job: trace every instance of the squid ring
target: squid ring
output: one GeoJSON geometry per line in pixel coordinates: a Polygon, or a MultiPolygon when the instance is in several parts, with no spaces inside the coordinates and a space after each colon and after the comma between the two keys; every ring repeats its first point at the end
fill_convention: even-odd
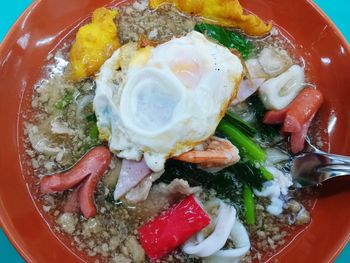
{"type": "Polygon", "coordinates": [[[220,200],[216,199],[211,205],[220,205],[219,212],[216,223],[214,231],[205,239],[201,238],[201,235],[197,235],[193,238],[187,241],[184,245],[182,249],[184,253],[202,257],[207,257],[217,252],[224,246],[226,242],[229,237],[231,230],[236,220],[236,212],[235,208],[226,204],[220,200]]]}

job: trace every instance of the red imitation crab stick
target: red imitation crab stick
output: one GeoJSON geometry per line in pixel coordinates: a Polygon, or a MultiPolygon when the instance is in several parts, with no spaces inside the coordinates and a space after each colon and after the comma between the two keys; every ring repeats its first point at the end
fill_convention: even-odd
{"type": "Polygon", "coordinates": [[[138,229],[139,238],[146,253],[152,260],[157,260],[169,253],[181,245],[193,235],[201,230],[210,223],[210,218],[197,202],[192,194],[173,207],[158,216],[154,219],[138,229]]]}
{"type": "Polygon", "coordinates": [[[315,89],[311,88],[305,88],[294,100],[290,105],[283,109],[278,111],[271,111],[267,112],[264,118],[264,124],[279,124],[283,123],[282,131],[291,133],[291,148],[293,153],[297,153],[303,149],[306,135],[313,118],[318,110],[321,106],[323,102],[323,96],[321,92],[315,89]]]}
{"type": "Polygon", "coordinates": [[[86,218],[93,217],[96,213],[96,208],[94,202],[94,193],[96,185],[107,169],[111,159],[111,153],[106,147],[98,146],[89,151],[76,165],[67,171],[62,173],[57,173],[50,176],[45,176],[40,182],[40,189],[42,193],[53,193],[63,191],[71,188],[77,186],[68,201],[67,210],[74,210],[75,203],[79,202],[80,209],[86,218]],[[81,183],[78,187],[77,185],[81,183]]]}

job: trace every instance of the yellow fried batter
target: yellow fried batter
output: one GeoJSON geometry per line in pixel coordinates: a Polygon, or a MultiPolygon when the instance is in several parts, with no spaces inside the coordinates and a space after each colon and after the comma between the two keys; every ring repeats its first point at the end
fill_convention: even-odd
{"type": "Polygon", "coordinates": [[[152,9],[158,8],[162,3],[173,3],[178,9],[187,14],[198,16],[200,16],[208,20],[214,21],[221,26],[234,27],[242,29],[247,35],[256,36],[262,36],[268,33],[272,27],[272,23],[266,24],[258,17],[251,14],[245,15],[243,9],[238,0],[150,0],[149,4],[152,9]]]}
{"type": "Polygon", "coordinates": [[[93,75],[99,70],[101,66],[112,54],[120,45],[118,38],[116,24],[114,23],[114,19],[117,15],[117,11],[104,8],[98,8],[93,13],[92,18],[92,22],[80,28],[77,34],[75,42],[72,47],[70,53],[70,78],[74,81],[79,81],[93,75]]]}

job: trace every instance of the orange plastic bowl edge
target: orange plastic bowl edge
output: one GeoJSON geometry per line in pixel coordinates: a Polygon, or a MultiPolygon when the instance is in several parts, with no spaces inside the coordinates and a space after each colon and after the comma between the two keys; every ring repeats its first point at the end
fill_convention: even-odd
{"type": "MultiPolygon", "coordinates": [[[[0,211],[2,211],[0,218],[0,226],[4,232],[7,237],[26,262],[32,262],[31,258],[29,251],[26,251],[16,237],[12,230],[13,226],[12,227],[10,216],[6,213],[5,215],[6,207],[0,198],[0,211]]],[[[15,22],[12,26],[8,32],[0,45],[0,55],[5,53],[5,48],[12,42],[15,37],[16,31],[19,26],[28,15],[42,0],[34,0],[25,10],[15,22]]],[[[3,59],[0,63],[4,63],[3,59]]]]}

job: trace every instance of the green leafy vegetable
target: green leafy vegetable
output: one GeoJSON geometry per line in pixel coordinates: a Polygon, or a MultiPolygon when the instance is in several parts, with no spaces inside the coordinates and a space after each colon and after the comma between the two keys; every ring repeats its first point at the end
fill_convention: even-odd
{"type": "Polygon", "coordinates": [[[263,166],[257,167],[253,164],[249,162],[238,162],[238,163],[234,165],[229,167],[228,170],[233,173],[236,177],[238,179],[243,183],[255,188],[259,190],[261,190],[264,182],[273,178],[267,175],[269,174],[272,176],[263,166]],[[265,171],[267,172],[265,175],[265,171]]]}
{"type": "Polygon", "coordinates": [[[254,112],[257,122],[256,124],[258,132],[261,136],[262,139],[266,141],[270,141],[279,135],[279,125],[268,125],[263,123],[263,120],[265,115],[267,111],[258,95],[252,95],[247,101],[250,106],[251,110],[254,112]]]}
{"type": "Polygon", "coordinates": [[[86,121],[91,122],[97,122],[97,119],[95,113],[94,113],[92,114],[91,114],[87,116],[86,116],[85,120],[86,118],[86,121]]]}
{"type": "Polygon", "coordinates": [[[249,225],[254,225],[255,223],[255,206],[254,195],[250,186],[246,185],[244,185],[243,192],[243,200],[245,212],[246,223],[249,225]]]}
{"type": "Polygon", "coordinates": [[[198,23],[200,24],[196,24],[194,29],[199,32],[203,33],[219,42],[221,44],[228,48],[234,48],[238,50],[242,55],[242,56],[245,60],[249,55],[250,54],[253,47],[253,45],[246,39],[235,32],[229,30],[222,27],[205,23],[198,23]]]}
{"type": "Polygon", "coordinates": [[[93,123],[90,128],[89,133],[89,137],[94,140],[98,140],[99,134],[98,128],[96,123],[93,123]]]}
{"type": "Polygon", "coordinates": [[[239,149],[241,156],[246,158],[254,163],[257,162],[259,163],[265,161],[266,157],[266,153],[265,152],[260,146],[255,143],[238,129],[227,121],[226,120],[222,120],[219,124],[217,131],[218,131],[224,135],[239,149]]]}
{"type": "Polygon", "coordinates": [[[86,143],[83,145],[83,151],[86,152],[90,150],[92,148],[98,145],[99,145],[98,141],[90,141],[86,143]]]}
{"type": "Polygon", "coordinates": [[[54,105],[56,109],[61,110],[63,109],[73,101],[73,94],[71,93],[67,93],[67,94],[62,97],[62,98],[57,101],[56,102],[54,105]]]}
{"type": "Polygon", "coordinates": [[[97,124],[97,119],[94,113],[85,117],[85,118],[88,123],[88,138],[89,136],[90,140],[88,140],[84,146],[84,150],[85,152],[92,148],[93,147],[99,144],[99,132],[97,124]]]}
{"type": "Polygon", "coordinates": [[[207,189],[214,189],[217,193],[217,197],[224,199],[230,199],[234,203],[239,202],[239,197],[241,190],[241,184],[233,175],[230,171],[226,169],[221,171],[214,174],[205,171],[196,167],[196,165],[185,163],[178,161],[172,160],[168,160],[166,163],[165,172],[157,182],[163,182],[169,184],[173,180],[177,178],[181,178],[187,181],[192,186],[200,186],[207,189]]]}
{"type": "MultiPolygon", "coordinates": [[[[254,142],[248,137],[225,118],[220,123],[217,129],[218,132],[225,136],[239,149],[242,160],[238,163],[228,168],[236,177],[244,183],[258,189],[261,189],[264,182],[273,178],[272,174],[265,169],[261,164],[265,161],[266,157],[266,152],[258,145],[254,142]]],[[[242,125],[242,122],[239,122],[238,125],[242,125]]],[[[231,117],[235,117],[232,114],[231,117]]],[[[237,122],[235,119],[233,122],[237,122]]]]}
{"type": "Polygon", "coordinates": [[[89,115],[85,118],[90,124],[90,126],[88,135],[91,139],[95,141],[98,140],[99,134],[99,132],[97,124],[97,119],[95,113],[93,113],[89,115]]]}
{"type": "Polygon", "coordinates": [[[236,127],[241,131],[247,135],[251,137],[253,137],[257,132],[257,130],[251,125],[243,120],[236,114],[230,111],[227,111],[224,117],[225,121],[226,120],[236,127]]]}

